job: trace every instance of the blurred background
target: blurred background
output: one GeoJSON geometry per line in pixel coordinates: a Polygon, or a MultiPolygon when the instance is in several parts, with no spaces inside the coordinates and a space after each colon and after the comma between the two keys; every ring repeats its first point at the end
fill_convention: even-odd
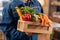
{"type": "Polygon", "coordinates": [[[4,7],[7,3],[11,1],[12,0],[0,0],[0,21],[1,23],[2,15],[2,11],[4,7]]]}

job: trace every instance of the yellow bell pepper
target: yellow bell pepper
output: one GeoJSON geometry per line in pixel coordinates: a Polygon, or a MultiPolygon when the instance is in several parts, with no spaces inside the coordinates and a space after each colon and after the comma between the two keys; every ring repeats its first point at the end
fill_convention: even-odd
{"type": "Polygon", "coordinates": [[[22,22],[22,12],[20,8],[16,7],[15,7],[18,14],[20,18],[19,18],[22,22]]]}

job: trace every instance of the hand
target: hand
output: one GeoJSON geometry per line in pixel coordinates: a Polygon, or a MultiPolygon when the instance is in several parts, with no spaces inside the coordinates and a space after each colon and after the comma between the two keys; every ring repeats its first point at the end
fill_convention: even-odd
{"type": "Polygon", "coordinates": [[[26,31],[26,35],[31,36],[33,34],[31,33],[27,33],[26,31]]]}
{"type": "Polygon", "coordinates": [[[49,18],[48,20],[48,26],[51,26],[52,24],[52,22],[49,18]]]}

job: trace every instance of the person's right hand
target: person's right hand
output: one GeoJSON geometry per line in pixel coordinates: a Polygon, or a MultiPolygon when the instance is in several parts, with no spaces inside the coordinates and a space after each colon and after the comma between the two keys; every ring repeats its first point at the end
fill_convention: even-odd
{"type": "Polygon", "coordinates": [[[33,34],[31,33],[26,32],[26,35],[31,36],[33,34]]]}

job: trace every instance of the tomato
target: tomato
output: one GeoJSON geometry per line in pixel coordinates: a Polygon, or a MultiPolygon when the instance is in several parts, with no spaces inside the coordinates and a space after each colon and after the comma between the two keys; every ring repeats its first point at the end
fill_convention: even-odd
{"type": "Polygon", "coordinates": [[[30,14],[24,14],[23,13],[22,18],[24,21],[28,21],[32,20],[32,18],[30,14]]]}

